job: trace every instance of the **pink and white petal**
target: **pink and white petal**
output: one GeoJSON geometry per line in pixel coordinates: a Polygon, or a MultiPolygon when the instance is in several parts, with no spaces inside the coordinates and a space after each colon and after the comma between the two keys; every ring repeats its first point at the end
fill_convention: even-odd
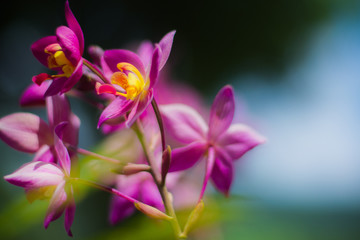
{"type": "Polygon", "coordinates": [[[57,219],[61,216],[65,209],[67,200],[67,195],[64,188],[65,188],[65,181],[63,181],[63,182],[59,184],[54,192],[49,204],[44,221],[44,227],[47,228],[51,222],[57,219]]]}
{"type": "Polygon", "coordinates": [[[232,124],[227,131],[218,138],[217,144],[230,156],[232,160],[238,159],[248,151],[260,144],[264,143],[267,139],[261,135],[251,128],[243,124],[232,124]]]}
{"type": "Polygon", "coordinates": [[[232,162],[226,160],[217,154],[213,168],[211,176],[211,178],[216,188],[226,196],[228,196],[229,192],[233,179],[234,171],[232,162]]]}
{"type": "Polygon", "coordinates": [[[102,124],[109,120],[120,117],[124,115],[134,107],[135,102],[131,100],[126,100],[120,97],[118,97],[110,103],[103,111],[100,116],[97,127],[100,128],[102,124]]]}
{"type": "Polygon", "coordinates": [[[184,147],[177,148],[172,150],[171,155],[171,160],[169,172],[171,172],[185,170],[193,166],[197,162],[198,162],[205,152],[208,145],[204,142],[194,142],[184,147]]]}
{"type": "Polygon", "coordinates": [[[22,107],[39,106],[44,106],[45,104],[45,99],[44,95],[46,91],[50,84],[50,83],[51,82],[47,81],[38,86],[37,84],[32,84],[27,88],[26,89],[21,96],[20,100],[20,104],[22,107]]]}
{"type": "Polygon", "coordinates": [[[64,142],[68,143],[73,146],[77,146],[78,144],[79,131],[81,122],[79,118],[74,113],[70,113],[68,120],[69,124],[65,127],[64,131],[63,140],[64,142]]]}
{"type": "Polygon", "coordinates": [[[15,171],[14,173],[4,176],[5,180],[14,185],[28,189],[39,188],[48,186],[57,185],[63,181],[64,175],[63,171],[56,165],[50,163],[40,162],[32,162],[25,164],[15,171]]]}
{"type": "Polygon", "coordinates": [[[75,34],[78,40],[79,44],[80,53],[82,56],[84,49],[84,38],[82,30],[79,24],[71,10],[68,1],[66,1],[65,6],[65,16],[67,23],[69,27],[75,34]]]}
{"type": "Polygon", "coordinates": [[[153,98],[153,92],[151,88],[149,91],[148,89],[147,95],[142,99],[138,99],[135,104],[133,108],[127,117],[126,121],[125,123],[127,127],[130,127],[140,116],[147,108],[151,102],[153,98]]]}
{"type": "Polygon", "coordinates": [[[50,145],[53,143],[52,136],[51,132],[47,123],[38,116],[34,114],[30,113],[14,113],[4,117],[0,119],[0,138],[11,147],[19,151],[31,153],[34,153],[39,150],[42,145],[46,144],[50,145]]]}
{"type": "Polygon", "coordinates": [[[67,206],[65,210],[65,219],[64,223],[65,229],[68,235],[71,236],[72,236],[71,227],[73,223],[76,208],[75,201],[72,195],[70,196],[72,197],[68,197],[67,204],[67,206]]]}
{"type": "Polygon", "coordinates": [[[120,49],[117,49],[113,50],[106,50],[104,53],[104,59],[109,68],[112,72],[116,72],[120,70],[117,68],[117,64],[122,62],[126,62],[131,64],[137,68],[144,77],[146,73],[145,70],[143,63],[137,54],[133,52],[126,50],[120,49]]]}
{"type": "Polygon", "coordinates": [[[137,51],[138,54],[144,65],[146,73],[147,71],[148,73],[148,69],[150,66],[152,57],[154,49],[153,44],[149,41],[143,41],[140,45],[137,51]]]}
{"type": "Polygon", "coordinates": [[[166,63],[170,54],[172,47],[174,36],[176,32],[175,30],[168,33],[163,37],[159,43],[159,45],[162,51],[162,56],[160,62],[159,70],[161,70],[166,63]]]}
{"type": "Polygon", "coordinates": [[[221,89],[216,96],[210,110],[209,129],[209,139],[214,140],[222,133],[226,131],[230,126],[234,116],[235,106],[235,102],[233,90],[231,86],[227,85],[221,89]]]}
{"type": "Polygon", "coordinates": [[[161,105],[159,108],[164,122],[165,128],[175,139],[181,143],[187,144],[192,142],[197,141],[205,140],[208,129],[208,127],[204,120],[197,111],[190,107],[186,105],[182,104],[171,104],[167,105],[161,105]]]}
{"type": "Polygon", "coordinates": [[[57,154],[58,162],[61,167],[64,171],[67,176],[70,176],[71,164],[69,153],[62,140],[64,132],[65,127],[68,125],[68,122],[62,122],[55,127],[54,142],[55,149],[57,154]]]}
{"type": "Polygon", "coordinates": [[[210,147],[208,150],[208,154],[206,164],[206,170],[204,178],[203,184],[199,198],[198,202],[200,202],[202,199],[206,189],[208,181],[212,173],[213,167],[214,167],[215,157],[215,152],[214,148],[210,147]]]}
{"type": "Polygon", "coordinates": [[[79,61],[81,60],[81,56],[78,38],[77,37],[73,30],[65,26],[61,26],[56,29],[56,32],[57,40],[63,51],[66,57],[72,64],[72,65],[77,66],[79,61]]]}
{"type": "Polygon", "coordinates": [[[52,145],[51,147],[48,145],[43,145],[36,153],[33,159],[33,161],[37,161],[49,163],[56,163],[56,153],[54,148],[53,147],[52,145]]]}
{"type": "Polygon", "coordinates": [[[160,69],[160,62],[162,54],[161,50],[159,46],[156,46],[156,47],[153,53],[152,58],[150,70],[149,75],[149,82],[150,80],[149,87],[150,89],[154,87],[157,81],[160,69]]]}
{"type": "Polygon", "coordinates": [[[45,53],[45,51],[44,51],[47,46],[58,42],[56,36],[48,36],[38,40],[31,45],[31,50],[36,59],[47,68],[49,67],[48,64],[48,60],[49,54],[45,53]]]}
{"type": "Polygon", "coordinates": [[[68,100],[64,94],[60,95],[56,95],[49,97],[46,98],[46,101],[47,115],[50,128],[53,129],[60,123],[66,121],[68,121],[68,118],[70,114],[70,105],[68,100]]]}

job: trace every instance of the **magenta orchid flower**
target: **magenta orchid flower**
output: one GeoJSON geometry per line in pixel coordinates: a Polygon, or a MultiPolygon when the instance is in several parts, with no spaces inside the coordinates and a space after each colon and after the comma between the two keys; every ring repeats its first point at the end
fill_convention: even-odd
{"type": "Polygon", "coordinates": [[[124,120],[128,128],[144,111],[153,99],[153,88],[157,81],[159,73],[165,64],[169,56],[172,46],[175,30],[164,36],[160,42],[153,47],[152,44],[143,45],[139,50],[139,54],[126,50],[116,49],[118,50],[108,50],[104,52],[103,60],[106,65],[103,68],[105,76],[110,75],[108,72],[111,72],[111,84],[105,84],[97,83],[96,90],[98,94],[111,94],[118,97],[105,108],[100,117],[98,124],[99,128],[103,123],[113,121],[117,119],[124,120]]]}
{"type": "Polygon", "coordinates": [[[71,112],[69,103],[65,95],[56,95],[51,97],[47,97],[46,101],[48,117],[48,124],[38,116],[31,113],[14,113],[0,119],[0,138],[11,147],[19,151],[29,153],[35,153],[34,161],[52,162],[54,163],[57,161],[54,147],[54,135],[55,127],[60,123],[65,121],[69,123],[64,129],[63,141],[73,146],[78,146],[78,137],[80,122],[79,118],[75,114],[71,112]]]}
{"type": "Polygon", "coordinates": [[[70,182],[66,181],[70,176],[71,163],[69,154],[62,140],[63,131],[66,123],[62,122],[55,128],[54,143],[57,156],[59,160],[59,164],[34,161],[24,165],[13,173],[4,177],[5,180],[14,185],[24,188],[28,199],[31,202],[37,199],[50,199],[48,210],[47,210],[44,222],[44,227],[47,228],[51,222],[57,219],[65,212],[65,228],[69,236],[73,236],[70,229],[73,222],[75,210],[75,202],[73,196],[73,188],[70,182]]]}
{"type": "Polygon", "coordinates": [[[190,168],[204,156],[207,156],[206,172],[200,198],[201,199],[204,193],[209,178],[211,178],[216,188],[224,194],[228,195],[233,178],[233,161],[238,159],[251,149],[265,141],[265,138],[257,133],[248,126],[241,124],[235,124],[231,125],[234,115],[235,103],[233,90],[231,86],[225,86],[218,93],[211,107],[209,125],[193,108],[180,104],[164,105],[160,107],[166,128],[175,139],[186,146],[172,150],[172,160],[169,172],[184,170],[190,168]]]}
{"type": "Polygon", "coordinates": [[[82,68],[83,64],[82,57],[84,49],[84,39],[82,29],[71,11],[68,0],[66,1],[65,8],[65,16],[68,26],[61,26],[56,29],[56,36],[48,36],[40,39],[31,45],[31,49],[34,55],[38,60],[41,63],[46,67],[57,72],[57,74],[52,75],[45,73],[41,73],[33,77],[32,81],[38,85],[40,85],[46,80],[52,80],[51,84],[45,93],[45,96],[51,96],[59,93],[63,93],[68,91],[78,82],[82,75],[82,68]]]}

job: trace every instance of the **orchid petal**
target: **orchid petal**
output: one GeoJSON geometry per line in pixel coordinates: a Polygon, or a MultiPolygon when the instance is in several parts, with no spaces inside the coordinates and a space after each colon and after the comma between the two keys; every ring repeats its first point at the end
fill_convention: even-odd
{"type": "Polygon", "coordinates": [[[104,50],[99,46],[96,45],[92,45],[88,47],[88,52],[91,58],[96,65],[101,66],[101,60],[104,54],[104,50]]]}
{"type": "Polygon", "coordinates": [[[64,144],[62,140],[64,131],[64,128],[67,126],[68,122],[62,122],[55,127],[54,144],[58,159],[59,164],[64,171],[67,176],[70,176],[71,162],[69,154],[67,149],[64,144]]]}
{"type": "Polygon", "coordinates": [[[38,161],[50,163],[55,163],[56,161],[55,151],[53,147],[51,147],[48,145],[43,145],[36,153],[33,159],[33,161],[38,161]]]}
{"type": "Polygon", "coordinates": [[[36,59],[47,68],[49,67],[48,64],[48,60],[49,54],[44,51],[47,46],[58,42],[56,36],[48,36],[38,40],[31,45],[31,50],[36,59]]]}
{"type": "Polygon", "coordinates": [[[75,34],[71,29],[65,26],[61,26],[56,29],[56,32],[57,40],[62,49],[67,59],[75,66],[77,66],[79,61],[81,60],[81,54],[79,48],[79,42],[76,35],[75,34]]]}
{"type": "Polygon", "coordinates": [[[50,128],[54,129],[58,124],[64,121],[68,121],[68,119],[70,112],[70,106],[68,101],[65,95],[54,95],[54,96],[46,98],[47,115],[50,128]]]}
{"type": "Polygon", "coordinates": [[[150,66],[153,53],[154,49],[153,44],[149,41],[143,41],[140,45],[137,51],[138,54],[144,65],[146,72],[150,66]]]}
{"type": "Polygon", "coordinates": [[[153,98],[153,92],[151,88],[150,90],[148,90],[147,94],[143,99],[139,99],[135,104],[133,108],[129,114],[125,123],[127,127],[130,127],[143,112],[144,112],[151,102],[153,98]]]}
{"type": "Polygon", "coordinates": [[[136,67],[144,77],[145,75],[145,69],[143,63],[137,54],[133,52],[126,50],[118,49],[114,49],[116,50],[106,50],[104,53],[104,59],[106,63],[109,67],[112,72],[116,72],[120,70],[117,68],[117,64],[123,62],[129,63],[136,67]]]}
{"type": "Polygon", "coordinates": [[[84,49],[84,38],[82,30],[79,24],[71,10],[68,1],[66,1],[65,6],[65,16],[67,23],[69,27],[75,34],[77,38],[79,43],[79,47],[80,53],[82,56],[84,49]]]}
{"type": "Polygon", "coordinates": [[[109,104],[104,110],[100,116],[98,123],[98,127],[99,129],[101,125],[108,120],[120,117],[120,116],[124,115],[129,111],[130,111],[134,104],[134,101],[130,100],[125,100],[122,98],[118,97],[109,104]]]}
{"type": "Polygon", "coordinates": [[[66,77],[61,77],[59,78],[55,78],[50,85],[46,91],[44,95],[44,97],[47,97],[55,95],[59,93],[63,88],[63,86],[67,79],[66,77]]]}
{"type": "Polygon", "coordinates": [[[171,172],[185,170],[193,166],[202,157],[206,150],[206,143],[202,142],[194,142],[186,146],[174,149],[171,152],[171,162],[169,172],[171,172]]]}
{"type": "MultiPolygon", "coordinates": [[[[72,236],[71,228],[74,218],[76,206],[75,203],[72,193],[71,193],[69,198],[67,201],[67,206],[65,210],[65,222],[64,220],[65,229],[69,236],[72,236]]],[[[72,187],[71,190],[72,192],[72,187]]]]}
{"type": "Polygon", "coordinates": [[[70,113],[70,115],[68,119],[69,123],[67,127],[65,128],[64,132],[63,141],[73,146],[77,146],[78,144],[79,130],[81,122],[79,117],[72,113],[70,113]]]}
{"type": "Polygon", "coordinates": [[[225,159],[217,153],[216,159],[213,168],[212,172],[211,177],[216,188],[226,196],[228,196],[232,181],[233,181],[233,177],[234,171],[232,162],[225,159]]]}
{"type": "Polygon", "coordinates": [[[64,174],[62,170],[58,166],[54,164],[42,162],[32,162],[25,164],[18,169],[13,173],[4,177],[5,180],[14,185],[28,189],[39,188],[49,186],[54,186],[58,184],[63,181],[64,174]]]}
{"type": "Polygon", "coordinates": [[[67,195],[64,188],[65,188],[65,181],[63,181],[63,182],[59,184],[54,192],[49,204],[49,206],[47,210],[44,222],[44,227],[47,228],[51,222],[59,218],[65,210],[67,198],[67,195]]]}
{"type": "Polygon", "coordinates": [[[143,181],[142,185],[141,186],[141,196],[142,202],[146,204],[154,207],[162,211],[166,210],[165,209],[161,196],[158,191],[157,187],[153,180],[150,178],[147,180],[143,181]]]}
{"type": "Polygon", "coordinates": [[[83,62],[81,61],[79,61],[74,71],[70,77],[68,78],[67,79],[64,83],[61,90],[61,93],[63,93],[67,92],[79,81],[83,74],[83,62]]]}
{"type": "Polygon", "coordinates": [[[208,181],[210,177],[214,166],[215,158],[215,152],[214,148],[210,147],[208,150],[208,155],[206,163],[206,170],[203,183],[202,189],[200,194],[199,201],[202,199],[206,189],[208,181]]]}
{"type": "Polygon", "coordinates": [[[25,90],[21,96],[20,101],[20,105],[24,107],[33,106],[41,106],[45,105],[45,99],[44,95],[46,91],[49,86],[50,82],[46,82],[40,85],[39,87],[37,84],[32,84],[25,90]]]}
{"type": "Polygon", "coordinates": [[[178,141],[182,143],[187,144],[192,142],[206,139],[206,133],[208,130],[208,126],[200,115],[192,108],[186,105],[182,104],[171,104],[167,105],[163,105],[159,106],[161,113],[165,126],[166,130],[178,141]]]}
{"type": "Polygon", "coordinates": [[[260,144],[266,141],[265,137],[264,137],[255,131],[251,128],[243,124],[233,124],[225,133],[220,136],[217,142],[219,146],[227,152],[233,160],[239,159],[243,155],[248,151],[260,144]]]}
{"type": "Polygon", "coordinates": [[[154,51],[152,57],[151,65],[150,69],[149,78],[150,83],[149,86],[150,89],[154,87],[157,81],[159,73],[160,68],[159,67],[161,66],[159,66],[162,54],[161,50],[158,45],[154,51]]]}
{"type": "Polygon", "coordinates": [[[14,113],[0,119],[0,138],[11,147],[19,151],[33,153],[40,149],[41,146],[45,144],[52,145],[52,135],[50,130],[46,122],[44,122],[41,118],[34,114],[28,113],[14,113]]]}
{"type": "Polygon", "coordinates": [[[162,54],[160,62],[159,70],[161,70],[167,61],[170,54],[173,42],[174,36],[176,32],[175,30],[168,33],[163,37],[159,43],[159,45],[162,51],[162,54]]]}
{"type": "Polygon", "coordinates": [[[231,124],[234,115],[235,107],[235,103],[233,90],[231,86],[227,85],[227,86],[223,87],[216,96],[212,105],[211,108],[209,124],[209,138],[212,140],[216,139],[216,137],[227,130],[231,124]]]}

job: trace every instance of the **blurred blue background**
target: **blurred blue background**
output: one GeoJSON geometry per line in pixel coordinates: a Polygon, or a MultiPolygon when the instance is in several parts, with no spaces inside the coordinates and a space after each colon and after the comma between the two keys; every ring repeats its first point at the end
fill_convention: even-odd
{"type": "MultiPolygon", "coordinates": [[[[228,199],[216,195],[214,204],[224,208],[224,214],[229,214],[231,218],[211,224],[218,226],[209,239],[360,239],[360,147],[360,103],[360,6],[358,1],[323,1],[319,0],[289,1],[282,0],[266,1],[239,1],[175,2],[83,1],[70,1],[70,5],[82,28],[85,36],[85,45],[97,44],[105,48],[127,47],[130,43],[148,39],[156,42],[166,33],[173,29],[177,30],[168,68],[171,77],[175,80],[186,82],[200,92],[209,104],[221,86],[229,83],[234,86],[238,102],[236,120],[249,124],[268,138],[268,142],[249,153],[237,163],[236,180],[232,188],[232,196],[228,199]]],[[[32,76],[44,70],[29,51],[31,43],[44,36],[53,34],[57,26],[65,23],[63,10],[65,1],[20,1],[1,8],[0,43],[0,102],[1,116],[18,111],[30,111],[46,116],[40,109],[22,109],[18,104],[18,97],[30,82],[32,76]]],[[[1,239],[26,239],[31,234],[39,239],[66,239],[61,220],[55,223],[46,231],[41,226],[42,217],[27,220],[30,227],[13,226],[14,230],[6,224],[14,219],[7,206],[23,195],[21,190],[1,180],[0,185],[2,196],[0,203],[1,239]]],[[[73,229],[75,239],[106,238],[101,233],[115,230],[107,224],[108,194],[95,193],[94,197],[79,204],[73,229]]],[[[80,147],[91,148],[101,136],[95,128],[96,122],[94,110],[77,102],[72,102],[75,113],[81,116],[80,147]]],[[[19,153],[0,142],[0,149],[3,154],[0,163],[0,175],[7,175],[32,158],[28,155],[19,153]]]]}

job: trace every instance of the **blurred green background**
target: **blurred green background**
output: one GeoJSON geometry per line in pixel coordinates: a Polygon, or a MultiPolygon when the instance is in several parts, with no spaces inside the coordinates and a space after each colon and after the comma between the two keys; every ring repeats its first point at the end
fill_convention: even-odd
{"type": "MultiPolygon", "coordinates": [[[[360,152],[359,147],[360,137],[360,2],[349,0],[311,0],[295,1],[279,0],[267,1],[263,0],[183,1],[92,1],[70,0],[70,5],[84,32],[86,45],[97,44],[106,49],[130,47],[146,38],[155,42],[172,29],[177,30],[167,69],[172,79],[192,85],[210,103],[221,86],[230,83],[235,87],[238,102],[236,119],[252,126],[268,138],[268,142],[249,153],[237,164],[236,180],[232,187],[231,198],[224,198],[209,187],[206,210],[198,230],[194,232],[193,239],[277,239],[325,240],[360,239],[360,152]]],[[[31,111],[46,116],[41,109],[22,109],[18,104],[18,98],[31,81],[32,76],[45,70],[30,53],[31,43],[44,36],[53,34],[57,26],[64,24],[64,1],[13,1],[0,8],[0,112],[2,116],[18,111],[31,111]]],[[[171,239],[171,233],[166,224],[154,222],[138,214],[113,228],[107,221],[108,208],[110,195],[92,190],[89,197],[78,203],[73,227],[74,239],[148,239],[151,235],[155,239],[171,239]]],[[[0,239],[67,239],[61,219],[51,224],[48,230],[43,229],[42,224],[46,202],[27,203],[22,190],[0,180],[0,239]]],[[[80,132],[80,147],[91,149],[102,136],[96,129],[96,112],[78,101],[72,101],[73,111],[83,120],[80,132]]],[[[1,158],[0,167],[0,176],[11,173],[22,164],[31,160],[31,156],[16,152],[0,141],[1,158]]]]}

